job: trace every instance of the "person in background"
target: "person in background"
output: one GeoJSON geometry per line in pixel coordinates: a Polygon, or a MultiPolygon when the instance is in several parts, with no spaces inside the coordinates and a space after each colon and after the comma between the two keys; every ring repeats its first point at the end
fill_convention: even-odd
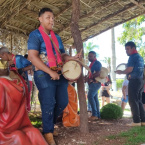
{"type": "Polygon", "coordinates": [[[143,78],[144,84],[144,89],[142,95],[142,104],[143,102],[144,109],[145,111],[145,64],[144,67],[144,74],[143,78]]]}
{"type": "Polygon", "coordinates": [[[123,82],[122,87],[122,95],[123,93],[122,97],[121,101],[122,99],[121,107],[124,112],[124,110],[126,105],[128,101],[128,84],[129,82],[126,78],[123,82]]]}
{"type": "Polygon", "coordinates": [[[99,119],[100,117],[99,101],[98,98],[98,90],[100,89],[101,85],[102,84],[94,79],[100,75],[100,73],[102,66],[100,62],[96,59],[96,52],[92,51],[90,51],[88,55],[88,60],[91,62],[89,68],[90,66],[91,72],[88,77],[87,75],[85,78],[85,82],[88,82],[89,87],[88,90],[88,100],[91,106],[92,110],[92,116],[88,119],[92,121],[99,119]]]}
{"type": "Polygon", "coordinates": [[[107,104],[108,103],[110,103],[110,99],[111,95],[110,90],[112,82],[110,78],[110,75],[108,75],[107,79],[106,77],[106,81],[103,85],[102,83],[101,92],[102,93],[100,93],[102,97],[102,108],[104,105],[106,99],[107,104]]]}
{"type": "MultiPolygon", "coordinates": [[[[28,102],[27,106],[29,111],[31,110],[31,94],[33,86],[33,71],[32,70],[28,70],[27,72],[28,76],[29,86],[29,93],[28,91],[29,94],[27,104],[28,102]]],[[[24,56],[28,61],[28,54],[25,54],[24,56]]]]}
{"type": "Polygon", "coordinates": [[[114,71],[118,74],[127,74],[127,79],[129,80],[128,89],[128,94],[129,104],[131,108],[131,110],[133,117],[133,123],[132,123],[128,126],[145,126],[145,113],[142,101],[142,95],[144,83],[143,80],[144,62],[143,58],[139,55],[136,49],[136,46],[134,42],[130,41],[125,44],[125,48],[126,52],[129,57],[126,70],[120,70],[114,71]]]}

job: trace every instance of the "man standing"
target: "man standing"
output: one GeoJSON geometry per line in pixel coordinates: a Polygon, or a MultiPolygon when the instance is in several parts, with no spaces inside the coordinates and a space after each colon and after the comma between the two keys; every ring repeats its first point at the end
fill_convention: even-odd
{"type": "Polygon", "coordinates": [[[80,54],[75,55],[77,56],[71,57],[66,54],[65,55],[65,50],[60,37],[52,31],[54,24],[54,16],[52,10],[48,8],[42,8],[39,13],[39,15],[40,27],[32,32],[30,33],[28,43],[28,54],[29,58],[34,66],[34,77],[35,83],[39,91],[39,99],[41,106],[42,114],[43,130],[44,136],[49,145],[55,145],[55,142],[53,138],[54,126],[56,122],[57,118],[62,112],[64,110],[68,103],[68,91],[67,93],[68,81],[61,74],[61,69],[63,62],[63,60],[72,59],[78,59],[80,56],[80,54]]]}
{"type": "Polygon", "coordinates": [[[136,46],[134,42],[130,41],[125,44],[125,46],[126,52],[129,57],[128,64],[127,63],[127,68],[123,71],[120,70],[114,71],[118,74],[127,74],[127,79],[129,80],[128,89],[128,96],[129,102],[131,109],[133,117],[133,123],[130,124],[130,126],[145,126],[145,113],[142,102],[143,83],[143,76],[144,66],[144,62],[143,58],[139,55],[136,49],[136,46]]]}
{"type": "Polygon", "coordinates": [[[88,59],[91,63],[89,67],[90,67],[91,71],[91,72],[88,77],[85,78],[85,81],[88,82],[89,87],[88,94],[88,100],[91,106],[92,110],[92,117],[91,115],[90,120],[92,120],[93,121],[98,119],[99,118],[100,118],[99,102],[98,97],[98,90],[100,89],[101,85],[101,83],[96,81],[95,78],[99,76],[100,74],[101,69],[102,65],[101,64],[96,58],[96,52],[92,51],[90,51],[88,55],[88,59]]]}

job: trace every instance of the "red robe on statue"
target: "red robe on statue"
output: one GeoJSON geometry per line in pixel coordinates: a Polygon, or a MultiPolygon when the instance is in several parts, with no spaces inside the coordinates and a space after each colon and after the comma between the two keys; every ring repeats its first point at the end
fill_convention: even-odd
{"type": "Polygon", "coordinates": [[[5,78],[0,78],[0,145],[48,145],[45,141],[45,140],[39,131],[39,130],[33,127],[29,119],[26,109],[26,99],[24,91],[23,84],[21,83],[17,84],[16,81],[12,81],[5,78]]]}

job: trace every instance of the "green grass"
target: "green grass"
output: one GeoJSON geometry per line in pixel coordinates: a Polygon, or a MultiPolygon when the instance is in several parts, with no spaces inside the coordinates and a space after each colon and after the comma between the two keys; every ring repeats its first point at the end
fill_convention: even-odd
{"type": "Polygon", "coordinates": [[[42,119],[36,118],[38,117],[34,114],[30,114],[32,115],[29,115],[29,118],[31,122],[34,127],[39,128],[42,124],[42,119]]]}
{"type": "Polygon", "coordinates": [[[123,132],[117,135],[111,135],[107,137],[109,140],[118,139],[122,139],[122,138],[124,139],[125,137],[126,143],[123,144],[126,145],[138,145],[142,143],[145,143],[145,127],[133,127],[133,128],[126,132],[123,132]]]}

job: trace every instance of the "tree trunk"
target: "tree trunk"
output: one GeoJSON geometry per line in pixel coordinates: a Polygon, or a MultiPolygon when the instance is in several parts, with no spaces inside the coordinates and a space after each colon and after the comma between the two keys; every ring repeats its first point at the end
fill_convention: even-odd
{"type": "Polygon", "coordinates": [[[116,87],[116,73],[113,72],[116,70],[116,58],[115,45],[115,37],[114,28],[112,28],[111,31],[111,37],[112,41],[111,39],[112,45],[112,56],[111,63],[112,67],[111,65],[112,80],[112,88],[115,92],[117,90],[116,87]]]}
{"type": "MultiPolygon", "coordinates": [[[[72,18],[70,27],[71,27],[72,36],[74,40],[74,44],[77,50],[77,52],[78,54],[83,47],[83,44],[80,31],[79,32],[78,20],[79,22],[80,8],[80,0],[72,0],[72,18]]],[[[78,78],[77,85],[79,99],[80,109],[80,131],[83,133],[88,133],[88,120],[87,107],[85,93],[83,77],[83,73],[79,79],[78,78]]]]}

